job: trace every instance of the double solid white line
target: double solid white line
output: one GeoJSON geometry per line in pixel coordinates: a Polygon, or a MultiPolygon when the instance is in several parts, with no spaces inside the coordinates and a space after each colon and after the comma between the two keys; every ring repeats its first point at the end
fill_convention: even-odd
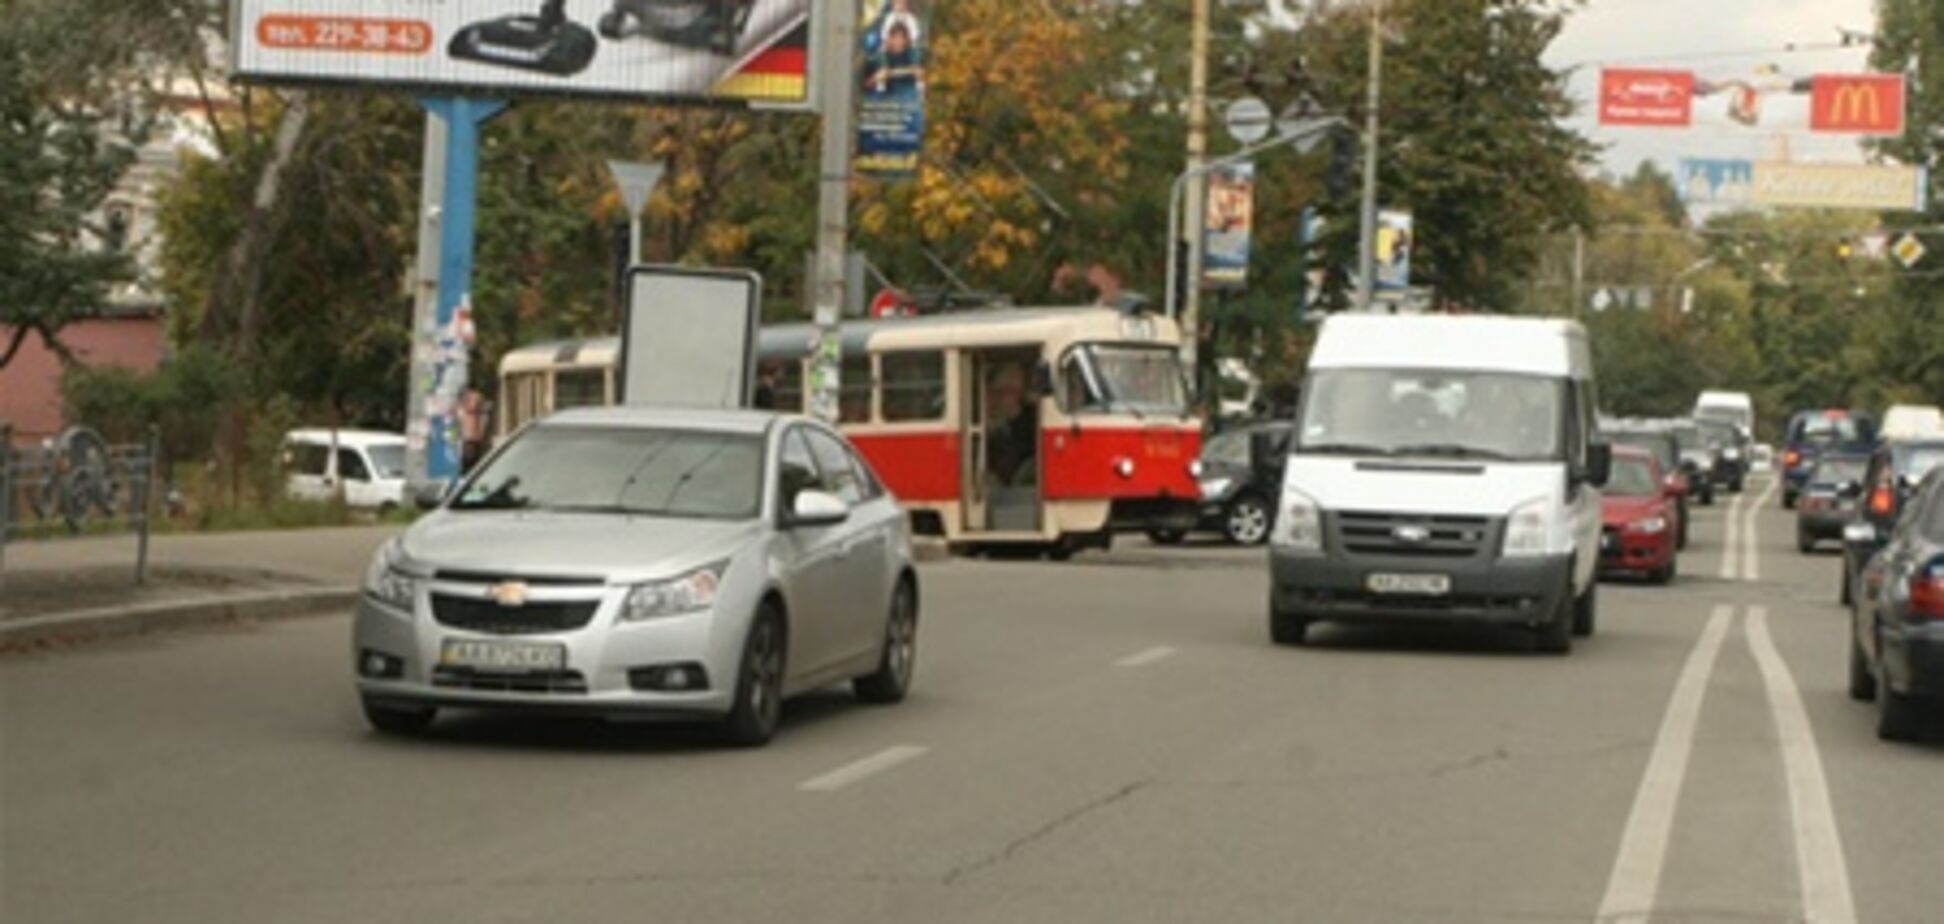
{"type": "Polygon", "coordinates": [[[1773,497],[1778,487],[1778,480],[1770,477],[1761,493],[1749,502],[1746,494],[1736,494],[1730,502],[1725,521],[1725,534],[1719,572],[1721,580],[1757,581],[1760,577],[1760,545],[1757,524],[1759,515],[1773,497]]]}
{"type": "MultiPolygon", "coordinates": [[[[1633,804],[1597,918],[1601,922],[1646,922],[1653,913],[1672,829],[1707,688],[1735,611],[1731,605],[1717,605],[1679,676],[1633,804]]],[[[1781,747],[1805,920],[1822,924],[1854,924],[1856,917],[1847,869],[1825,775],[1810,722],[1793,676],[1773,644],[1765,608],[1751,608],[1744,635],[1761,673],[1781,747]]]]}

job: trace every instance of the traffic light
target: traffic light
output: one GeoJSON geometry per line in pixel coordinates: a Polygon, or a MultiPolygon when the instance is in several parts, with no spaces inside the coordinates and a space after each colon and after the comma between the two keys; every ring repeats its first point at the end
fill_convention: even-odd
{"type": "Polygon", "coordinates": [[[1350,196],[1356,184],[1357,174],[1358,146],[1356,136],[1348,131],[1340,130],[1332,133],[1330,161],[1327,177],[1327,190],[1331,199],[1340,200],[1350,196]]]}

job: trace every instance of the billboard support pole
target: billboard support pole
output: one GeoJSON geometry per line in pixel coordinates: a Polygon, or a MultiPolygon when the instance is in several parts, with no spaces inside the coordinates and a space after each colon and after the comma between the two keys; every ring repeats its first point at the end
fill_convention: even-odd
{"type": "Polygon", "coordinates": [[[435,359],[432,348],[438,308],[440,272],[440,215],[444,192],[447,136],[444,120],[428,111],[425,121],[419,223],[418,253],[411,283],[414,297],[408,386],[406,396],[408,489],[415,495],[432,483],[428,475],[428,436],[431,428],[425,407],[435,359]]]}
{"type": "Polygon", "coordinates": [[[838,421],[841,366],[841,315],[847,300],[847,259],[849,228],[849,188],[853,158],[856,30],[860,11],[857,0],[837,0],[823,5],[822,54],[815,56],[822,128],[818,229],[814,262],[813,317],[816,332],[811,365],[810,412],[813,417],[832,423],[838,421]]]}
{"type": "Polygon", "coordinates": [[[508,106],[504,100],[455,96],[422,100],[430,116],[443,123],[445,142],[440,210],[437,220],[438,249],[436,310],[414,332],[414,368],[424,353],[426,373],[414,375],[411,386],[413,422],[423,421],[422,428],[411,432],[423,435],[422,467],[410,472],[415,486],[444,486],[462,475],[462,442],[458,421],[459,406],[468,386],[472,280],[474,261],[480,128],[508,106]]]}

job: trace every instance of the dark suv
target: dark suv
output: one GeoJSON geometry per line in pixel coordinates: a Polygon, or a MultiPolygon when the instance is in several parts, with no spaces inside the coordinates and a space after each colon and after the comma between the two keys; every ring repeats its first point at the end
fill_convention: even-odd
{"type": "Polygon", "coordinates": [[[1840,409],[1798,411],[1790,420],[1778,465],[1783,477],[1782,503],[1785,509],[1793,509],[1805,483],[1819,458],[1824,452],[1867,453],[1873,450],[1876,437],[1875,419],[1866,414],[1840,409]]]}
{"type": "Polygon", "coordinates": [[[1863,493],[1854,519],[1845,530],[1845,560],[1840,593],[1841,603],[1852,603],[1853,589],[1866,563],[1887,541],[1917,485],[1931,470],[1944,467],[1944,438],[1919,440],[1886,442],[1872,454],[1861,482],[1863,493]]]}
{"type": "Polygon", "coordinates": [[[1917,736],[1927,711],[1944,704],[1944,469],[1935,469],[1915,488],[1884,548],[1870,559],[1857,584],[1851,622],[1849,693],[1854,699],[1878,703],[1877,735],[1884,740],[1908,740],[1917,736]]]}
{"type": "Polygon", "coordinates": [[[1699,417],[1694,423],[1715,455],[1713,478],[1714,484],[1733,494],[1740,494],[1744,488],[1751,450],[1749,437],[1733,422],[1699,417]]]}

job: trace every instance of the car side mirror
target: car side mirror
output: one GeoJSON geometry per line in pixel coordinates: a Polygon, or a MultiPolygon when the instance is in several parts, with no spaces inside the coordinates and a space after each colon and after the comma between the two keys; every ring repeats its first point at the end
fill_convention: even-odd
{"type": "Polygon", "coordinates": [[[454,486],[442,483],[424,483],[413,488],[411,494],[414,505],[421,511],[430,511],[442,506],[453,490],[454,486]]]}
{"type": "Polygon", "coordinates": [[[840,524],[848,518],[850,511],[849,506],[837,496],[822,491],[804,490],[797,494],[787,518],[787,525],[791,527],[820,527],[840,524]]]}
{"type": "Polygon", "coordinates": [[[1865,521],[1847,523],[1843,531],[1843,540],[1847,545],[1861,547],[1873,546],[1880,541],[1880,533],[1878,527],[1873,523],[1865,521]]]}
{"type": "Polygon", "coordinates": [[[1604,487],[1610,479],[1612,466],[1612,445],[1604,440],[1593,440],[1588,443],[1586,465],[1582,476],[1585,483],[1595,487],[1604,487]]]}

